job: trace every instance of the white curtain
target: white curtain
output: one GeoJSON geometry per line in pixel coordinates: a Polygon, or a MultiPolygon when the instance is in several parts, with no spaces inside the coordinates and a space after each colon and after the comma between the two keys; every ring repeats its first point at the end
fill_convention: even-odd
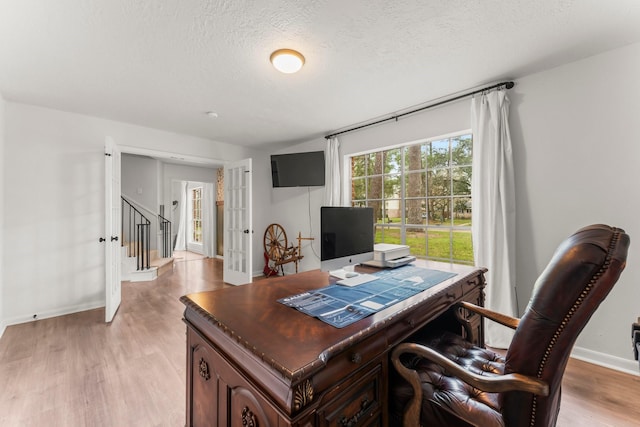
{"type": "Polygon", "coordinates": [[[179,210],[179,221],[177,235],[174,250],[182,251],[186,250],[186,237],[187,203],[187,199],[186,195],[188,182],[184,181],[180,181],[180,195],[178,208],[179,210]]]}
{"type": "Polygon", "coordinates": [[[215,216],[215,207],[214,184],[210,183],[204,183],[203,188],[202,204],[203,226],[203,255],[207,257],[214,257],[215,229],[214,214],[215,216]]]}
{"type": "MultiPolygon", "coordinates": [[[[515,191],[511,141],[508,121],[509,103],[505,90],[498,90],[472,98],[471,117],[473,134],[472,207],[472,231],[474,258],[476,265],[488,268],[485,306],[490,309],[512,316],[516,316],[515,281],[515,191]]],[[[485,340],[487,345],[496,348],[507,348],[513,336],[513,331],[501,325],[489,321],[485,323],[485,340]]]]}
{"type": "Polygon", "coordinates": [[[339,153],[339,142],[336,136],[327,140],[325,155],[325,194],[323,206],[339,206],[341,203],[341,183],[340,176],[339,153]]]}

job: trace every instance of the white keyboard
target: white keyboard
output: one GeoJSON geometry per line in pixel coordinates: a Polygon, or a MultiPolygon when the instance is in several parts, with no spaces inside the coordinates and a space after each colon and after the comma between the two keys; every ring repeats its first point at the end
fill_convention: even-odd
{"type": "Polygon", "coordinates": [[[347,286],[351,287],[356,286],[373,281],[379,279],[379,277],[371,274],[358,274],[358,275],[339,280],[339,281],[335,282],[340,285],[347,286]]]}

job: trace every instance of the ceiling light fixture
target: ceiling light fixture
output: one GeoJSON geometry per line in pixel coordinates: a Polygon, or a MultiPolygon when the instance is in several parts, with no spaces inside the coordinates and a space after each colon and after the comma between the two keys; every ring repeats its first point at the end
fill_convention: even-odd
{"type": "Polygon", "coordinates": [[[217,113],[212,111],[209,111],[205,113],[208,117],[213,118],[214,118],[214,119],[218,117],[218,114],[217,113]]]}
{"type": "Polygon", "coordinates": [[[290,74],[299,71],[305,63],[305,59],[303,55],[296,51],[291,49],[280,49],[273,52],[270,57],[270,61],[277,70],[283,73],[290,74]]]}

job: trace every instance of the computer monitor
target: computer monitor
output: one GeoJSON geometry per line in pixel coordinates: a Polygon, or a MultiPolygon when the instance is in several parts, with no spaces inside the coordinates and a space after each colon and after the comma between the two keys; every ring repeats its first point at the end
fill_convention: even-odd
{"type": "Polygon", "coordinates": [[[329,271],[332,276],[343,278],[344,272],[348,270],[353,271],[352,266],[363,262],[372,260],[374,256],[374,221],[373,208],[367,207],[321,207],[321,271],[329,271]]]}

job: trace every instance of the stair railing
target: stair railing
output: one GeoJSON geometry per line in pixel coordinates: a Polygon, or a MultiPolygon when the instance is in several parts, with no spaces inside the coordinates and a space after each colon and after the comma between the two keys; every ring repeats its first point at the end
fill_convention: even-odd
{"type": "Polygon", "coordinates": [[[133,250],[134,254],[128,254],[136,256],[136,270],[150,269],[150,226],[151,222],[137,209],[129,201],[122,197],[122,234],[126,237],[122,239],[122,245],[124,245],[124,241],[127,240],[130,252],[132,249],[131,242],[134,242],[133,250]]]}
{"type": "Polygon", "coordinates": [[[162,256],[164,258],[171,258],[173,254],[173,246],[171,243],[171,221],[165,218],[161,215],[158,215],[158,220],[161,232],[162,256]]]}

